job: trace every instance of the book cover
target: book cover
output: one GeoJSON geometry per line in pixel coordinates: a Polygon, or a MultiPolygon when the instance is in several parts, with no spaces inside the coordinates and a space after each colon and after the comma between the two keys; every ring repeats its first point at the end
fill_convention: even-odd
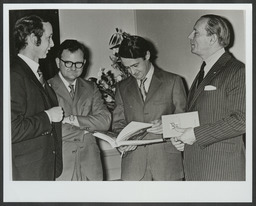
{"type": "Polygon", "coordinates": [[[196,111],[192,112],[182,113],[177,114],[165,115],[162,116],[163,134],[163,138],[167,138],[176,137],[181,135],[181,133],[175,130],[176,125],[177,126],[181,128],[196,127],[200,125],[199,120],[198,112],[196,111]]]}

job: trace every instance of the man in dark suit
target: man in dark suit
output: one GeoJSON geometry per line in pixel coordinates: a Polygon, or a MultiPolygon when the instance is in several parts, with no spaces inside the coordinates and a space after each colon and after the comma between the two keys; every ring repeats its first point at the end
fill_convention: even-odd
{"type": "Polygon", "coordinates": [[[41,71],[38,71],[39,65],[39,59],[45,58],[49,49],[54,46],[52,38],[52,27],[49,22],[45,22],[37,16],[29,16],[20,19],[16,22],[14,30],[15,43],[18,54],[16,58],[11,60],[10,72],[11,84],[11,117],[12,139],[12,168],[13,180],[53,180],[61,174],[62,170],[61,132],[61,121],[63,117],[63,113],[62,108],[58,106],[57,98],[54,92],[44,80],[41,71]]]}
{"type": "MultiPolygon", "coordinates": [[[[186,95],[182,79],[178,75],[161,70],[152,64],[150,59],[151,53],[149,42],[143,38],[138,36],[129,36],[122,41],[119,49],[119,53],[122,63],[128,70],[131,76],[117,84],[116,97],[116,107],[113,113],[113,131],[120,132],[130,121],[135,121],[149,123],[153,123],[152,128],[148,129],[148,133],[143,139],[159,139],[163,138],[162,133],[162,128],[161,115],[185,112],[186,100],[186,95]]],[[[121,147],[118,149],[125,153],[122,158],[121,173],[122,180],[148,181],[157,180],[155,181],[170,180],[181,180],[184,176],[183,171],[182,158],[181,153],[173,146],[171,142],[166,142],[162,143],[135,147],[131,146],[121,147]]]]}
{"type": "MultiPolygon", "coordinates": [[[[188,100],[188,111],[199,111],[200,126],[193,128],[179,129],[183,134],[176,139],[185,143],[184,154],[184,161],[185,179],[191,181],[238,181],[245,180],[245,148],[243,140],[243,136],[245,133],[245,65],[236,59],[228,52],[224,48],[228,46],[230,42],[230,31],[227,20],[222,17],[215,15],[204,15],[196,23],[192,32],[189,37],[192,52],[202,58],[205,65],[198,74],[193,83],[190,90],[188,100]]],[[[181,144],[173,142],[176,146],[181,144]]]]}
{"type": "Polygon", "coordinates": [[[111,121],[111,115],[103,101],[102,96],[95,83],[83,79],[79,76],[82,74],[87,57],[85,46],[81,43],[75,40],[65,40],[59,47],[56,61],[57,67],[61,70],[58,74],[48,81],[49,82],[57,95],[59,103],[64,108],[65,115],[62,128],[63,154],[63,174],[56,180],[61,181],[65,180],[70,181],[103,180],[103,174],[100,156],[100,151],[95,138],[91,133],[96,130],[101,131],[106,131],[109,129],[111,121]]]}

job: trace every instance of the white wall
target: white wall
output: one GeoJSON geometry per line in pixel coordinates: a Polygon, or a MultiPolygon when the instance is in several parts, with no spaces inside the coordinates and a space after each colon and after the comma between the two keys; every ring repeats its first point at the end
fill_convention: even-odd
{"type": "Polygon", "coordinates": [[[245,19],[243,10],[183,10],[59,10],[60,22],[60,38],[61,42],[68,38],[74,38],[84,43],[91,51],[91,65],[87,74],[86,78],[94,76],[95,78],[100,68],[112,69],[109,57],[111,53],[108,45],[110,37],[115,32],[115,28],[118,27],[131,34],[138,34],[151,40],[155,45],[158,51],[157,65],[166,70],[179,74],[184,77],[190,87],[201,63],[201,59],[190,52],[190,46],[188,36],[192,30],[195,23],[200,16],[211,13],[224,16],[230,21],[234,29],[235,37],[234,45],[230,51],[240,60],[245,62],[245,19]]]}
{"type": "Polygon", "coordinates": [[[61,42],[68,38],[76,39],[84,43],[91,51],[91,60],[90,58],[91,65],[87,73],[86,78],[91,77],[97,77],[100,68],[112,69],[111,64],[109,57],[111,51],[108,45],[111,35],[116,32],[115,28],[120,28],[126,31],[135,32],[134,17],[134,11],[130,10],[125,11],[115,10],[59,10],[60,28],[60,42],[61,42]]]}
{"type": "Polygon", "coordinates": [[[201,64],[201,59],[190,52],[190,46],[188,36],[193,29],[193,26],[200,16],[207,14],[217,14],[226,17],[231,23],[233,27],[235,35],[235,40],[234,45],[230,50],[234,55],[234,56],[245,63],[245,20],[243,11],[239,10],[235,11],[226,11],[192,10],[144,10],[138,10],[136,13],[137,29],[138,35],[146,37],[153,41],[158,51],[157,65],[166,70],[179,74],[184,77],[188,84],[190,86],[201,64]]]}

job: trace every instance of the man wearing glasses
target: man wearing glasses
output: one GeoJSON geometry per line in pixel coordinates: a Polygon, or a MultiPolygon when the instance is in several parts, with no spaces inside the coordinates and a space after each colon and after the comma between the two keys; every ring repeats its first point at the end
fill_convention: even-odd
{"type": "Polygon", "coordinates": [[[66,40],[60,45],[56,60],[57,66],[60,70],[58,74],[48,81],[57,94],[59,103],[64,109],[64,117],[62,129],[63,151],[63,174],[56,180],[63,181],[75,181],[102,180],[103,178],[102,166],[100,158],[100,152],[95,139],[90,133],[96,130],[105,131],[109,129],[111,120],[111,115],[107,108],[104,104],[100,92],[95,84],[80,77],[83,71],[87,56],[85,46],[76,40],[66,40]]]}

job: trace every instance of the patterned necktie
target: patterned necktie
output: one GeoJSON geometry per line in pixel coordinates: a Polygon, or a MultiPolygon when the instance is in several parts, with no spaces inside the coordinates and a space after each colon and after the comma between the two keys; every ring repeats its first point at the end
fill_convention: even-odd
{"type": "Polygon", "coordinates": [[[69,92],[72,99],[74,99],[75,92],[74,87],[74,85],[72,84],[69,85],[70,91],[71,92],[69,92]]]}
{"type": "Polygon", "coordinates": [[[143,100],[145,101],[147,93],[145,87],[145,81],[148,79],[146,78],[141,80],[140,81],[140,90],[143,100]]]}
{"type": "Polygon", "coordinates": [[[45,84],[42,71],[41,72],[40,68],[38,68],[37,72],[39,76],[39,79],[38,79],[42,86],[43,86],[44,88],[45,84]]]}
{"type": "Polygon", "coordinates": [[[203,62],[200,69],[198,78],[197,87],[198,88],[200,84],[203,80],[204,76],[204,68],[206,64],[204,60],[203,62]]]}

